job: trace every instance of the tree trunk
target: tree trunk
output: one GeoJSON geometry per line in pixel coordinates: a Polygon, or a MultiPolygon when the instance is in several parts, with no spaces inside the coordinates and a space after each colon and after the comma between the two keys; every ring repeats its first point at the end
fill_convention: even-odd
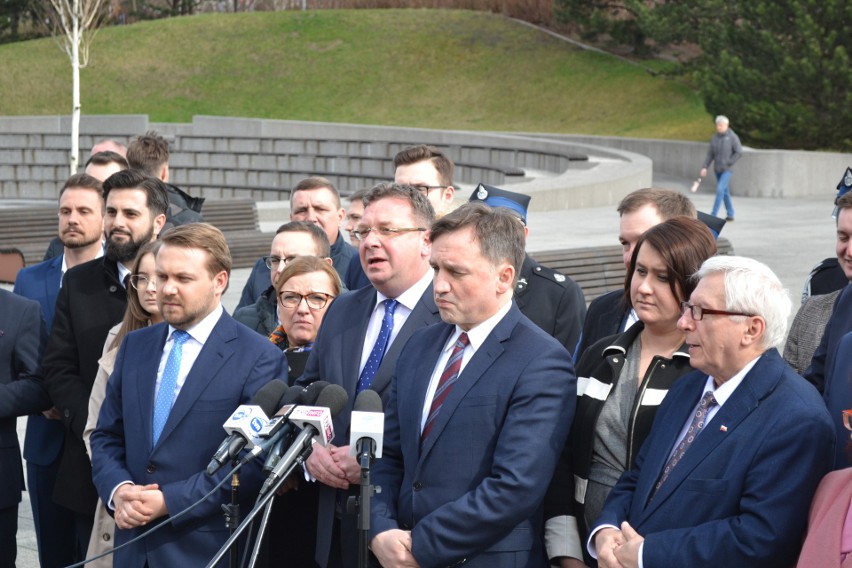
{"type": "Polygon", "coordinates": [[[70,175],[77,173],[79,154],[79,132],[81,105],[80,104],[80,61],[79,50],[81,38],[81,31],[79,27],[80,13],[80,0],[74,0],[73,4],[73,8],[75,15],[72,19],[73,25],[71,42],[72,56],[72,101],[71,134],[70,175]]]}

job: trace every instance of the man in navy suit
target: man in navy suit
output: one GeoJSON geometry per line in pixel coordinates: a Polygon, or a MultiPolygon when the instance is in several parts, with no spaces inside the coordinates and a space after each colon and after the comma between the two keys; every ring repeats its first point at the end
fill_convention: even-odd
{"type": "Polygon", "coordinates": [[[678,324],[685,333],[692,365],[698,370],[676,381],[659,409],[651,431],[638,456],[635,468],[624,473],[610,494],[589,540],[589,551],[605,568],[723,566],[773,567],[794,565],[801,545],[811,500],[820,480],[831,467],[834,438],[831,422],[818,393],[783,361],[775,348],[783,341],[791,305],[787,292],[769,268],[754,260],[731,256],[719,256],[706,260],[696,276],[700,279],[678,324]]]}
{"type": "MultiPolygon", "coordinates": [[[[165,521],[169,526],[115,554],[115,566],[138,568],[160,566],[204,566],[228,537],[219,506],[229,500],[229,486],[178,520],[169,518],[197,502],[228,474],[226,467],[211,476],[205,470],[222,437],[220,427],[240,404],[249,404],[256,391],[269,381],[286,376],[285,358],[269,341],[226,315],[220,301],[229,279],[231,259],[223,233],[209,224],[186,224],[164,232],[156,261],[157,297],[164,323],[130,333],[121,345],[107,389],[97,428],[91,436],[94,481],[101,499],[116,513],[116,547],[139,535],[149,525],[165,521]]],[[[257,468],[241,475],[241,495],[244,507],[249,506],[260,484],[257,468]]]]}
{"type": "MultiPolygon", "coordinates": [[[[848,436],[844,427],[841,411],[852,407],[852,391],[849,384],[848,370],[838,366],[836,359],[845,355],[838,347],[841,339],[852,330],[852,285],[847,285],[836,300],[820,343],[804,376],[822,392],[837,433],[837,443],[835,453],[835,470],[849,467],[850,463],[846,451],[846,443],[848,436]]],[[[848,192],[837,200],[837,228],[836,251],[839,264],[847,278],[852,282],[852,192],[848,192]]]]}
{"type": "Polygon", "coordinates": [[[414,334],[399,356],[388,405],[382,458],[374,465],[373,483],[382,489],[372,500],[371,549],[384,568],[401,566],[444,567],[460,564],[486,568],[543,566],[547,563],[542,540],[542,501],[572,421],[576,394],[576,381],[570,355],[561,344],[520,313],[512,299],[515,282],[524,258],[524,227],[511,211],[470,202],[443,217],[432,226],[431,235],[435,301],[443,321],[414,334]]]}
{"type": "Polygon", "coordinates": [[[39,362],[47,338],[45,328],[38,303],[15,295],[5,290],[0,290],[0,371],[0,473],[3,481],[0,485],[0,568],[14,568],[17,548],[16,539],[18,508],[24,488],[24,481],[16,427],[17,416],[40,412],[50,407],[50,401],[38,375],[39,362]]]}
{"type": "Polygon", "coordinates": [[[374,186],[364,199],[366,210],[355,230],[359,233],[361,262],[372,285],[340,296],[328,308],[304,373],[297,384],[306,385],[320,379],[343,386],[349,395],[349,406],[334,419],[335,440],[329,450],[316,445],[306,464],[309,474],[324,485],[320,491],[317,528],[316,561],[322,567],[355,566],[357,562],[357,529],[355,516],[344,512],[340,506],[349,490],[355,491],[360,478],[360,466],[348,453],[350,415],[356,394],[365,388],[374,389],[387,402],[391,377],[399,352],[414,331],[439,320],[432,294],[428,231],[434,217],[434,210],[425,196],[410,186],[385,183],[374,186]]]}
{"type": "MultiPolygon", "coordinates": [[[[14,293],[39,302],[48,333],[51,328],[61,281],[66,270],[102,256],[104,205],[101,182],[90,174],[74,174],[66,181],[59,193],[58,234],[63,253],[41,263],[22,269],[16,277],[14,293]]],[[[55,503],[52,497],[56,481],[63,442],[64,433],[59,413],[55,408],[28,418],[23,452],[27,465],[27,483],[37,540],[40,566],[44,568],[58,568],[83,559],[76,553],[74,519],[70,510],[55,503]]]]}

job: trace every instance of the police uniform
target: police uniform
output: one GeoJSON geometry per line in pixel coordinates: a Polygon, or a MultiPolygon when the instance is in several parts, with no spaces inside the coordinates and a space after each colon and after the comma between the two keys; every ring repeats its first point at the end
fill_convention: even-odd
{"type": "MultiPolygon", "coordinates": [[[[579,341],[586,312],[585,298],[580,286],[568,277],[547,267],[541,265],[528,255],[525,255],[514,292],[515,300],[521,312],[546,332],[562,343],[572,355],[579,341]]],[[[531,197],[484,184],[479,184],[470,197],[470,201],[482,201],[492,207],[505,207],[516,213],[525,224],[528,207],[531,197]]]]}
{"type": "Polygon", "coordinates": [[[546,332],[564,345],[569,352],[573,355],[579,340],[586,312],[585,297],[579,285],[570,278],[548,267],[541,265],[526,254],[515,289],[515,300],[521,312],[546,332]]]}

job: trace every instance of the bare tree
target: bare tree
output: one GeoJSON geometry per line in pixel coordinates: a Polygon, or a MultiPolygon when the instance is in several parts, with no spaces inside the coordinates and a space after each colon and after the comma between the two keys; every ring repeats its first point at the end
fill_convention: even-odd
{"type": "Polygon", "coordinates": [[[70,164],[70,171],[72,175],[77,172],[79,151],[79,131],[81,107],[80,98],[80,69],[86,67],[89,61],[89,49],[96,33],[105,16],[108,0],[49,0],[45,7],[47,19],[53,27],[54,36],[61,48],[69,57],[72,67],[72,122],[70,164]]]}

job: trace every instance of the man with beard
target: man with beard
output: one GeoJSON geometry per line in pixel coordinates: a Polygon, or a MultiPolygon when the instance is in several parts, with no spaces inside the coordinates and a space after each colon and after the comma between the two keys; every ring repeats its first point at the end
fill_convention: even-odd
{"type": "Polygon", "coordinates": [[[87,418],[88,401],[106,336],[110,328],[122,319],[127,303],[125,282],[129,275],[129,270],[141,246],[156,239],[165,221],[165,213],[168,203],[163,182],[133,170],[124,170],[114,174],[103,183],[106,206],[104,229],[106,240],[105,256],[73,268],[66,273],[57,300],[52,330],[43,362],[45,384],[64,425],[64,443],[53,500],[74,512],[77,544],[84,555],[89,540],[97,498],[91,478],[91,468],[82,437],[87,418]]]}
{"type": "MultiPolygon", "coordinates": [[[[39,302],[48,333],[52,324],[56,302],[62,278],[66,270],[102,256],[104,206],[101,181],[88,174],[75,174],[66,181],[59,194],[58,231],[61,249],[58,256],[21,270],[16,278],[14,293],[39,302]]],[[[69,510],[54,503],[52,497],[58,470],[64,434],[59,412],[54,408],[43,413],[30,416],[27,423],[23,455],[27,463],[27,484],[37,539],[40,566],[44,568],[57,568],[77,561],[72,515],[69,510]]]]}

